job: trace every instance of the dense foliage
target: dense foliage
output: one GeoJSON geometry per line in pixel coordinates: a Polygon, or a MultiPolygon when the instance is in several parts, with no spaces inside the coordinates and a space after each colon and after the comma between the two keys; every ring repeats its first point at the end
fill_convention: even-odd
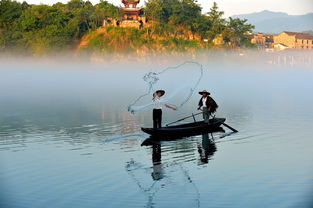
{"type": "Polygon", "coordinates": [[[25,2],[21,3],[9,0],[0,0],[0,49],[5,50],[12,50],[16,52],[24,53],[39,54],[52,52],[75,47],[82,36],[90,30],[93,30],[102,25],[102,20],[109,17],[114,18],[118,18],[120,15],[120,9],[106,1],[100,0],[100,3],[93,6],[89,1],[77,0],[70,0],[67,4],[57,3],[51,6],[47,5],[30,5],[25,2]]]}
{"type": "Polygon", "coordinates": [[[226,45],[235,46],[249,45],[250,43],[248,33],[254,29],[254,26],[245,22],[248,20],[242,20],[238,18],[229,18],[229,20],[224,19],[223,16],[224,12],[217,10],[219,9],[215,1],[212,7],[208,13],[204,14],[201,13],[201,7],[197,4],[195,0],[149,0],[146,4],[145,15],[154,23],[153,25],[154,31],[163,35],[185,36],[186,38],[199,39],[201,40],[208,39],[208,41],[212,41],[221,34],[224,38],[223,39],[226,45]]]}
{"type": "MultiPolygon", "coordinates": [[[[0,0],[0,51],[11,51],[23,54],[28,54],[39,55],[63,50],[76,48],[81,39],[85,34],[92,33],[102,25],[104,19],[121,19],[121,14],[120,9],[104,0],[95,5],[88,1],[80,0],[71,0],[67,4],[59,3],[52,5],[30,5],[25,2],[21,3],[10,0],[0,0]]],[[[148,47],[157,47],[156,43],[166,47],[176,47],[180,50],[187,45],[192,45],[198,47],[205,46],[201,43],[205,38],[210,45],[216,36],[222,35],[225,45],[234,47],[248,45],[249,41],[247,34],[254,28],[251,24],[246,24],[246,20],[234,19],[230,18],[227,20],[223,19],[223,12],[219,11],[216,2],[207,14],[201,14],[201,7],[193,0],[148,0],[144,12],[149,22],[149,27],[136,32],[135,29],[131,29],[129,35],[122,37],[116,37],[127,30],[120,29],[108,30],[106,32],[115,31],[113,35],[107,35],[106,38],[112,38],[112,40],[104,39],[112,44],[120,45],[118,48],[129,48],[132,44],[148,47]],[[116,40],[123,40],[121,43],[116,40]]],[[[98,42],[101,49],[101,39],[99,36],[97,40],[91,42],[91,48],[96,48],[98,42]]]]}

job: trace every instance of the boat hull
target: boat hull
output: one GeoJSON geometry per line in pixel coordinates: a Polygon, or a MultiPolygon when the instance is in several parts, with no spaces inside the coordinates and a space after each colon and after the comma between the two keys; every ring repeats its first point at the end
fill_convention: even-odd
{"type": "Polygon", "coordinates": [[[185,124],[173,126],[158,128],[141,128],[143,132],[149,134],[154,137],[165,138],[177,138],[191,136],[214,132],[219,129],[220,125],[224,123],[226,119],[224,118],[213,118],[215,119],[210,119],[210,123],[204,123],[203,121],[185,124]]]}

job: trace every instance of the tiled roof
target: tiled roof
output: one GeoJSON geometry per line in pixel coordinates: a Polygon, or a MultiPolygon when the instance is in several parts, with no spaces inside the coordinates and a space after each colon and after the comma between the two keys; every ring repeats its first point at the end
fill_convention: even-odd
{"type": "Polygon", "coordinates": [[[286,34],[294,36],[298,39],[304,39],[313,40],[313,36],[309,34],[303,33],[294,32],[290,32],[284,31],[285,34],[286,32],[286,34]]]}
{"type": "Polygon", "coordinates": [[[122,0],[123,3],[139,3],[141,1],[139,0],[122,0]]]}

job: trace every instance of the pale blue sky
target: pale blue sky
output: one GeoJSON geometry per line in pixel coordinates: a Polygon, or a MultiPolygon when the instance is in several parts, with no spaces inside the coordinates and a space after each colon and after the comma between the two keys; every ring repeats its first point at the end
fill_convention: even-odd
{"type": "MultiPolygon", "coordinates": [[[[215,0],[218,4],[220,9],[224,11],[226,17],[236,14],[250,13],[265,10],[284,12],[295,15],[301,14],[305,14],[313,11],[313,5],[312,0],[215,0]]],[[[57,2],[62,2],[64,3],[70,0],[25,0],[29,3],[41,4],[39,3],[48,4],[53,4],[57,2]]],[[[203,8],[204,12],[208,11],[211,6],[212,6],[213,0],[198,0],[198,4],[199,2],[203,8]]],[[[120,0],[107,0],[116,5],[122,5],[120,0]]],[[[98,3],[101,0],[89,0],[94,4],[98,3]]],[[[141,0],[140,6],[144,4],[144,0],[141,0]]],[[[17,0],[22,1],[24,0],[17,0]]]]}

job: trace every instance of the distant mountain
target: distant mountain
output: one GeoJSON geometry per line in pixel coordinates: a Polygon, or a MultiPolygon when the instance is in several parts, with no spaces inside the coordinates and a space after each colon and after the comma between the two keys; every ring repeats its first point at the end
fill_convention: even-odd
{"type": "Polygon", "coordinates": [[[301,32],[306,31],[313,30],[313,13],[309,13],[304,15],[289,15],[286,13],[278,12],[274,12],[266,10],[260,12],[247,14],[235,15],[231,17],[236,18],[247,19],[249,23],[255,25],[254,32],[273,33],[279,33],[283,31],[301,32]]]}

